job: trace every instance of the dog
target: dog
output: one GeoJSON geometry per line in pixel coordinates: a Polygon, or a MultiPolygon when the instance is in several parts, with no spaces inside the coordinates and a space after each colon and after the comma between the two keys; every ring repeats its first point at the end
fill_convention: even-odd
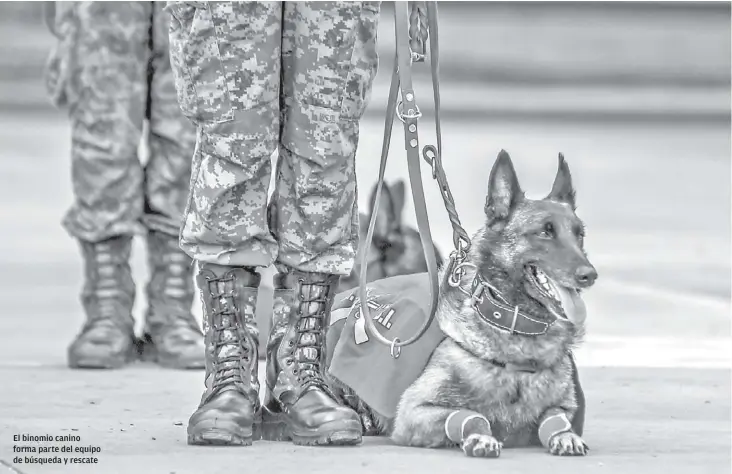
{"type": "MultiPolygon", "coordinates": [[[[434,327],[396,359],[388,355],[390,350],[371,341],[364,331],[355,290],[338,296],[329,333],[326,379],[338,400],[360,413],[365,435],[388,435],[398,445],[432,448],[459,446],[468,457],[499,457],[503,447],[540,445],[553,455],[583,456],[590,450],[581,436],[584,419],[584,399],[571,351],[583,340],[585,312],[580,293],[593,285],[598,275],[584,249],[584,225],[576,214],[576,198],[569,168],[561,153],[553,187],[547,197],[537,200],[525,198],[509,154],[501,150],[490,174],[483,227],[475,234],[464,265],[453,281],[442,279],[434,327]]],[[[426,278],[418,279],[422,286],[409,286],[406,277],[396,277],[369,284],[369,305],[382,332],[401,318],[413,328],[403,331],[412,335],[425,317],[424,303],[430,285],[426,278]],[[421,315],[416,323],[402,312],[421,315]]],[[[441,277],[452,270],[452,263],[440,271],[441,277]]]]}
{"type": "MultiPolygon", "coordinates": [[[[368,213],[361,213],[359,217],[360,237],[359,253],[350,276],[341,278],[338,288],[340,292],[359,286],[361,256],[364,251],[367,255],[367,283],[388,277],[426,272],[427,266],[419,233],[415,229],[403,223],[403,211],[405,203],[405,184],[403,180],[396,180],[391,186],[384,181],[371,244],[367,249],[363,246],[374,209],[376,194],[376,184],[371,190],[368,213]]],[[[442,265],[443,259],[437,245],[433,242],[438,267],[442,265]]]]}

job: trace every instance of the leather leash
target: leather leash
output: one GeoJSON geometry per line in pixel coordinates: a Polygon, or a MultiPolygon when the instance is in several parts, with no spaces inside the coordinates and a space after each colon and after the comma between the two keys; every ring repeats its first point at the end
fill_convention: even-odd
{"type": "MultiPolygon", "coordinates": [[[[388,99],[379,173],[372,214],[363,248],[369,248],[371,244],[382,190],[392,131],[395,115],[403,122],[409,175],[419,234],[428,268],[430,283],[430,307],[429,316],[415,335],[404,341],[396,337],[391,342],[383,336],[375,326],[367,304],[368,299],[366,290],[367,266],[366,252],[362,252],[359,280],[359,298],[363,302],[360,307],[367,331],[379,342],[390,347],[391,356],[398,359],[402,347],[416,342],[432,324],[436,312],[439,293],[438,271],[421,176],[419,153],[418,120],[422,115],[417,105],[412,81],[411,66],[413,61],[420,62],[425,58],[420,52],[411,50],[408,28],[410,22],[407,12],[408,2],[394,2],[395,16],[396,56],[388,99]]],[[[424,2],[426,5],[433,91],[434,97],[437,147],[426,145],[423,151],[424,160],[431,166],[433,178],[437,180],[453,227],[453,239],[456,249],[451,255],[443,282],[458,281],[464,271],[462,265],[470,246],[470,240],[460,223],[441,162],[442,145],[440,119],[439,60],[437,18],[437,2],[424,2]]],[[[413,18],[423,20],[420,15],[413,18]]]]}

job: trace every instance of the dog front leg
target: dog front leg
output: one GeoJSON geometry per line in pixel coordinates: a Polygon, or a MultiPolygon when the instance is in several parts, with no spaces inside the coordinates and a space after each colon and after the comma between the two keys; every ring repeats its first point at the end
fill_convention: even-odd
{"type": "Polygon", "coordinates": [[[483,415],[474,411],[465,409],[453,409],[431,405],[418,405],[399,411],[403,413],[407,412],[409,416],[397,416],[395,423],[392,439],[395,443],[410,446],[429,447],[433,448],[454,445],[459,445],[466,455],[472,457],[487,457],[494,458],[500,456],[502,445],[492,434],[490,423],[483,415]]]}
{"type": "Polygon", "coordinates": [[[538,436],[543,446],[548,449],[551,454],[563,456],[582,456],[586,455],[589,448],[582,438],[573,432],[571,423],[567,417],[566,411],[560,408],[551,408],[544,413],[539,422],[538,429],[538,436]]]}

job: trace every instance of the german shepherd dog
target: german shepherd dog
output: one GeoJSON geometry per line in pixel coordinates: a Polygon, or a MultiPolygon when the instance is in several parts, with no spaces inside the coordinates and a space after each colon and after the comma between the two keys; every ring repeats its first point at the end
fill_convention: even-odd
{"type": "MultiPolygon", "coordinates": [[[[427,266],[419,234],[416,230],[403,222],[403,211],[405,203],[405,185],[403,180],[398,180],[391,184],[383,183],[372,242],[370,248],[364,248],[362,243],[359,247],[359,255],[350,276],[341,278],[338,289],[339,292],[346,291],[359,285],[361,252],[366,252],[368,264],[367,273],[367,283],[392,276],[427,272],[427,266]]],[[[373,211],[375,202],[376,186],[371,189],[369,212],[359,215],[360,235],[360,242],[364,242],[373,211]]],[[[434,242],[438,266],[442,265],[443,259],[434,242]]]]}
{"type": "Polygon", "coordinates": [[[593,285],[598,275],[584,251],[584,225],[575,212],[575,194],[568,165],[561,154],[554,184],[548,196],[538,201],[526,198],[519,184],[511,159],[505,151],[501,151],[491,171],[485,208],[485,225],[474,235],[459,284],[444,284],[440,289],[436,319],[445,337],[432,354],[423,372],[400,397],[395,418],[386,418],[372,410],[338,380],[330,379],[334,392],[362,415],[365,434],[389,435],[397,445],[432,448],[460,446],[466,455],[477,457],[499,457],[502,448],[541,444],[553,455],[586,455],[588,447],[581,437],[570,428],[578,407],[571,350],[583,339],[585,311],[579,292],[593,285]],[[546,323],[544,332],[536,336],[499,327],[476,304],[471,286],[477,278],[488,287],[482,297],[503,303],[516,322],[517,315],[537,324],[546,323]]]}

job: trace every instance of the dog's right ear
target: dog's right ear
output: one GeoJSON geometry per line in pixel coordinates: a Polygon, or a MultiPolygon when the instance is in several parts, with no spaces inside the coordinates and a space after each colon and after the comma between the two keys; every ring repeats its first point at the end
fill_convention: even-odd
{"type": "Polygon", "coordinates": [[[484,209],[486,216],[491,220],[497,220],[506,219],[519,201],[523,196],[523,192],[521,189],[510,157],[505,150],[501,150],[490,174],[488,193],[484,209]]]}

